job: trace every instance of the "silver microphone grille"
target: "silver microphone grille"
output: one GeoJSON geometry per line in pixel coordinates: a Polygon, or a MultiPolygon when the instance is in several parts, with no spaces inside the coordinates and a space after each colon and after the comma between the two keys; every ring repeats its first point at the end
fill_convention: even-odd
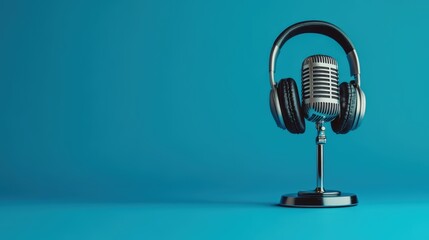
{"type": "Polygon", "coordinates": [[[306,120],[307,119],[313,122],[323,121],[327,122],[331,121],[337,117],[340,111],[338,76],[338,64],[334,58],[324,55],[314,55],[304,59],[302,66],[302,104],[306,120]]]}

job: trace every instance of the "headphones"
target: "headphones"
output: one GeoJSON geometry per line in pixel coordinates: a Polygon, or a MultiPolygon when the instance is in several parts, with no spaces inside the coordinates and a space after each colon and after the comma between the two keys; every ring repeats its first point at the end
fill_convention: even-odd
{"type": "Polygon", "coordinates": [[[315,33],[324,35],[329,37],[336,41],[344,50],[348,59],[351,74],[354,78],[350,83],[344,82],[339,85],[340,95],[340,113],[331,123],[332,130],[338,134],[345,134],[352,130],[357,129],[364,118],[366,106],[366,99],[364,94],[360,87],[360,67],[357,53],[350,39],[336,26],[330,23],[322,21],[304,21],[292,25],[284,30],[276,39],[271,49],[269,64],[269,75],[271,88],[270,95],[270,109],[277,126],[290,132],[296,134],[304,133],[305,129],[305,124],[303,111],[300,102],[299,95],[296,83],[292,78],[282,79],[277,86],[274,76],[277,58],[281,48],[287,41],[297,35],[308,33],[315,33]]]}

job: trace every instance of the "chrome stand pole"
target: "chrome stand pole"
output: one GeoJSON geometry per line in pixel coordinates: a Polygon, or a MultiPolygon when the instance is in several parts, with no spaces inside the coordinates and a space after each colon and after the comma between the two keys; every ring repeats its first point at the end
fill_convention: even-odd
{"type": "Polygon", "coordinates": [[[316,123],[317,134],[316,138],[317,152],[317,166],[316,187],[314,190],[306,191],[300,191],[296,194],[294,193],[282,195],[280,202],[280,206],[293,207],[313,207],[317,208],[332,207],[340,207],[355,206],[358,204],[358,200],[356,194],[350,193],[345,193],[335,190],[325,190],[324,185],[324,146],[326,143],[326,138],[325,131],[324,122],[323,120],[316,123]]]}
{"type": "Polygon", "coordinates": [[[317,152],[317,172],[316,187],[315,192],[318,193],[323,193],[325,192],[324,185],[324,144],[326,144],[326,142],[325,127],[323,126],[324,122],[323,120],[316,123],[316,128],[318,133],[316,138],[317,152]]]}

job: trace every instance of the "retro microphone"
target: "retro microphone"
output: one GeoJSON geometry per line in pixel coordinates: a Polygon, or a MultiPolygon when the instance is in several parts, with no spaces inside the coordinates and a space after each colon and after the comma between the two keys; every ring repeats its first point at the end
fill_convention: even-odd
{"type": "Polygon", "coordinates": [[[338,66],[337,62],[334,58],[324,55],[315,55],[306,58],[302,64],[302,105],[305,118],[312,122],[321,122],[319,121],[329,122],[335,119],[340,114],[340,101],[338,79],[338,66]]]}
{"type": "Polygon", "coordinates": [[[338,63],[334,58],[324,55],[313,55],[305,59],[302,64],[301,74],[302,86],[301,92],[302,102],[302,115],[309,121],[316,123],[317,135],[316,139],[317,151],[317,166],[316,189],[307,191],[301,191],[296,194],[287,194],[282,196],[280,205],[284,206],[303,207],[324,207],[353,206],[357,204],[357,198],[355,194],[342,193],[336,190],[326,190],[324,187],[324,146],[326,143],[326,139],[324,123],[333,121],[339,116],[341,111],[338,67],[338,63]]]}
{"type": "Polygon", "coordinates": [[[326,144],[325,123],[330,123],[332,130],[337,134],[346,134],[358,128],[364,118],[366,106],[366,98],[360,84],[360,66],[357,51],[348,36],[338,27],[328,22],[311,20],[293,24],[282,31],[275,40],[270,51],[269,64],[269,80],[271,88],[269,97],[271,113],[278,127],[288,131],[293,134],[303,134],[306,128],[305,120],[315,123],[317,132],[315,142],[317,147],[316,154],[317,165],[316,188],[308,191],[301,191],[297,193],[286,194],[281,197],[280,205],[290,207],[337,207],[354,206],[358,204],[357,194],[340,192],[335,190],[326,190],[324,186],[324,145],[326,144]],[[339,83],[338,64],[334,58],[324,55],[314,55],[305,59],[302,64],[301,75],[302,79],[301,98],[295,80],[291,78],[283,78],[276,82],[275,74],[277,58],[284,44],[290,39],[298,35],[308,33],[325,35],[336,41],[343,48],[348,60],[352,80],[339,83]]]}

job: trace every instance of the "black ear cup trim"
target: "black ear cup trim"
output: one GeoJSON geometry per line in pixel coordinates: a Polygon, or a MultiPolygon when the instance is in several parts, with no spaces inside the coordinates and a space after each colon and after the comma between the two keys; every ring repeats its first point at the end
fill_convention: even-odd
{"type": "Polygon", "coordinates": [[[284,122],[286,128],[289,132],[297,134],[304,133],[305,129],[305,123],[303,115],[301,109],[298,90],[296,83],[293,79],[289,78],[287,79],[282,79],[279,83],[277,88],[279,101],[284,122]]]}
{"type": "Polygon", "coordinates": [[[357,93],[355,87],[351,84],[344,82],[340,84],[340,113],[338,117],[331,122],[331,126],[334,132],[338,134],[345,134],[352,130],[354,122],[355,122],[357,106],[357,93]]]}

